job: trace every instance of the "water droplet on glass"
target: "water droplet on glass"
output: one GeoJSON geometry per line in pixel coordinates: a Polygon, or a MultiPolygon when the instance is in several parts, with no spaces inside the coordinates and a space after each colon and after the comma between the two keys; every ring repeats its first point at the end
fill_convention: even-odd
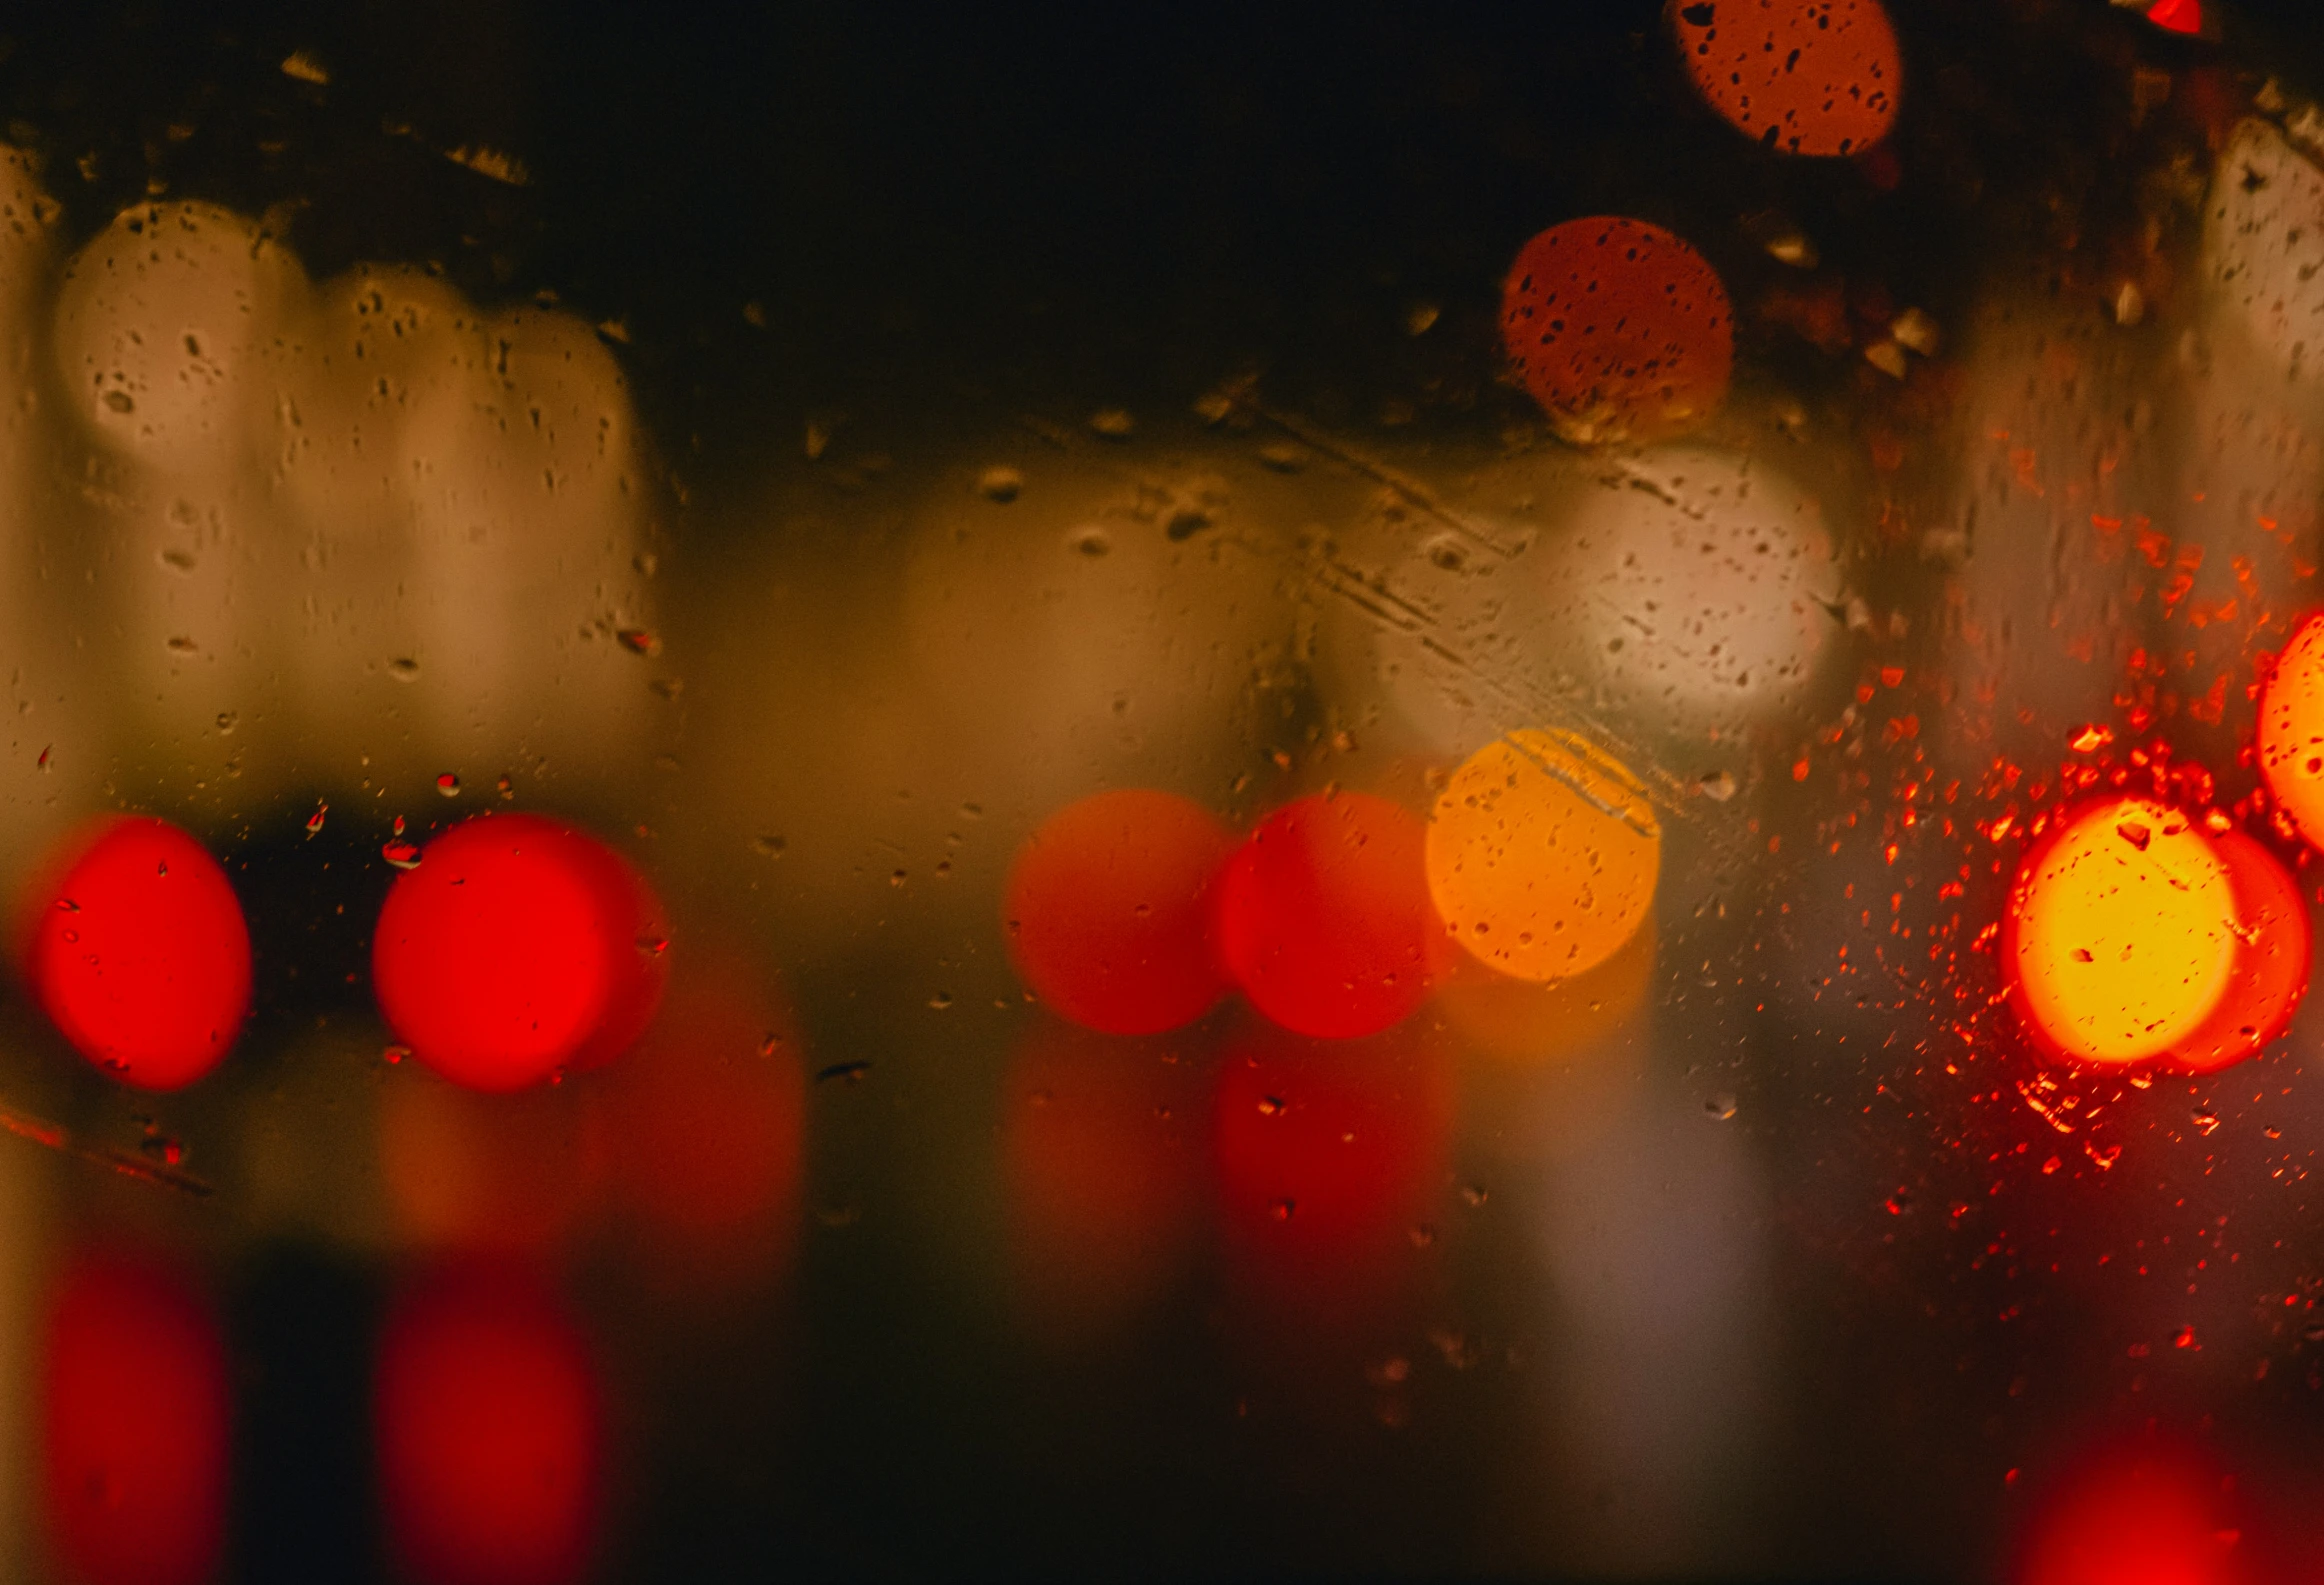
{"type": "Polygon", "coordinates": [[[447,798],[453,798],[459,795],[461,788],[460,780],[455,773],[447,771],[437,776],[435,785],[440,794],[447,798]]]}
{"type": "Polygon", "coordinates": [[[420,664],[414,659],[406,657],[390,661],[386,669],[390,677],[397,681],[408,683],[416,680],[420,674],[420,664]]]}
{"type": "Polygon", "coordinates": [[[1703,1104],[1706,1115],[1715,1120],[1723,1121],[1732,1119],[1738,1111],[1738,1099],[1731,1093],[1723,1092],[1706,1099],[1703,1104]]]}
{"type": "Polygon", "coordinates": [[[400,870],[415,870],[422,860],[419,846],[408,841],[398,839],[389,841],[382,847],[382,857],[391,865],[400,870]]]}
{"type": "Polygon", "coordinates": [[[215,717],[215,726],[220,735],[230,735],[238,726],[238,716],[233,711],[222,711],[215,717]]]}
{"type": "Polygon", "coordinates": [[[783,837],[774,835],[760,835],[752,840],[751,844],[753,851],[763,857],[780,858],[786,850],[786,841],[783,837]]]}
{"type": "Polygon", "coordinates": [[[1725,770],[1719,770],[1705,775],[1699,779],[1698,785],[1703,795],[1715,802],[1725,803],[1733,797],[1738,787],[1733,776],[1725,770]]]}
{"type": "Polygon", "coordinates": [[[650,658],[658,656],[662,648],[661,642],[657,636],[645,629],[622,629],[617,632],[616,637],[623,646],[636,654],[650,658]]]}
{"type": "Polygon", "coordinates": [[[947,991],[939,991],[930,1000],[928,1004],[933,1010],[947,1010],[953,1003],[953,996],[947,991]]]}
{"type": "Polygon", "coordinates": [[[382,1053],[382,1061],[389,1066],[397,1066],[412,1054],[410,1047],[400,1044],[387,1044],[382,1053]]]}
{"type": "Polygon", "coordinates": [[[2220,1119],[2216,1113],[2207,1108],[2198,1108],[2190,1114],[2190,1122],[2201,1133],[2207,1136],[2216,1130],[2220,1123],[2220,1119]]]}
{"type": "Polygon", "coordinates": [[[980,494],[992,502],[1004,504],[1014,501],[1022,491],[1025,481],[1021,471],[1011,467],[997,466],[985,470],[978,479],[977,488],[980,494]]]}
{"type": "Polygon", "coordinates": [[[304,823],[305,832],[310,837],[319,834],[324,827],[328,807],[327,803],[319,802],[316,810],[304,823]]]}

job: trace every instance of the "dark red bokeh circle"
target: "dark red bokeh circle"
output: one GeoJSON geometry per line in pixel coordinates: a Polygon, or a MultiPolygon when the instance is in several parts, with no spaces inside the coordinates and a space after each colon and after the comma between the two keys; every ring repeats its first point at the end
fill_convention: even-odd
{"type": "Polygon", "coordinates": [[[381,911],[373,946],[374,987],[384,1018],[418,1058],[455,1082],[483,1091],[517,1090],[562,1070],[596,1066],[628,1047],[651,1021],[666,979],[667,924],[648,887],[625,860],[585,831],[530,814],[487,814],[462,823],[426,845],[418,867],[399,875],[381,911]]]}
{"type": "Polygon", "coordinates": [[[21,914],[26,974],[43,1012],[90,1062],[128,1083],[150,1090],[176,1090],[205,1076],[226,1057],[248,1012],[252,975],[250,942],[241,906],[223,869],[193,837],[168,822],[150,816],[117,816],[80,829],[62,843],[27,892],[21,914]]]}

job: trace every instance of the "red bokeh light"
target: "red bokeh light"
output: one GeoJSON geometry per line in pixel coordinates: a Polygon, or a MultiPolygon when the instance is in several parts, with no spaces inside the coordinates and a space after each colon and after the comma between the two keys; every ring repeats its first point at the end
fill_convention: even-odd
{"type": "Polygon", "coordinates": [[[1006,1083],[1002,1137],[1016,1293],[1028,1328],[1053,1341],[1074,1341],[1101,1331],[1156,1298],[1185,1267],[1201,1223],[1206,1138],[1203,1129],[1205,1075],[1193,1059],[1199,1047],[1187,1041],[1110,1039],[1045,1019],[1030,1031],[1013,1060],[1006,1083]]]}
{"type": "Polygon", "coordinates": [[[251,1000],[251,949],[241,907],[223,869],[190,835],[157,817],[110,817],[74,833],[55,851],[25,894],[20,917],[27,977],[41,1008],[68,1040],[94,1064],[128,1083],[149,1090],[175,1090],[199,1080],[221,1063],[238,1034],[251,1000]]]}
{"type": "Polygon", "coordinates": [[[489,1093],[519,1089],[558,1072],[599,1066],[632,1043],[652,1019],[666,979],[667,924],[657,900],[628,863],[592,836],[560,822],[529,814],[487,814],[464,822],[427,844],[419,866],[399,876],[382,909],[374,939],[374,985],[383,1016],[420,1059],[455,1082],[489,1093]]]}
{"type": "Polygon", "coordinates": [[[477,1266],[442,1271],[400,1297],[384,1328],[373,1387],[380,1489],[391,1543],[409,1572],[436,1585],[564,1585],[585,1575],[594,1549],[602,1472],[602,1411],[590,1351],[561,1306],[541,1284],[518,1272],[477,1266]]]}
{"type": "Polygon", "coordinates": [[[1109,1034],[1136,1035],[1164,1032],[1202,1017],[1227,989],[1211,940],[1213,884],[1234,843],[1221,822],[1187,799],[1151,789],[1122,789],[1086,797],[1051,816],[1018,852],[1005,885],[1004,926],[1012,963],[1044,1003],[1072,1022],[1109,1034]]]}
{"type": "Polygon", "coordinates": [[[1598,215],[1567,221],[1536,234],[1520,251],[1504,283],[1501,320],[1504,347],[1528,390],[1563,437],[1580,445],[1656,440],[1689,430],[1716,409],[1727,391],[1733,360],[1733,321],[1729,299],[1717,273],[1685,240],[1644,221],[1598,215]]]}
{"type": "Polygon", "coordinates": [[[2177,33],[2192,35],[2201,33],[2203,20],[2200,0],[2156,0],[2146,13],[2147,19],[2158,27],[2177,33]]]}
{"type": "Polygon", "coordinates": [[[1404,1032],[1368,1041],[1324,1044],[1272,1030],[1253,1029],[1229,1046],[1216,1076],[1212,1121],[1224,1231],[1249,1276],[1308,1300],[1378,1291],[1414,1258],[1414,1230],[1429,1220],[1447,1170],[1455,1094],[1449,1070],[1434,1047],[1404,1032]]]}
{"type": "Polygon", "coordinates": [[[1816,156],[1860,155],[1888,133],[1897,113],[1903,66],[1894,30],[1879,0],[1718,0],[1717,5],[1679,2],[1671,10],[1680,52],[1697,87],[1711,107],[1741,131],[1778,152],[1816,156]]]}
{"type": "Polygon", "coordinates": [[[46,1320],[41,1382],[41,1491],[51,1558],[63,1577],[89,1585],[199,1585],[218,1573],[225,1531],[230,1417],[226,1352],[217,1320],[204,1298],[175,1268],[126,1254],[86,1254],[67,1265],[51,1299],[46,1320]]]}
{"type": "Polygon", "coordinates": [[[1426,890],[1422,822],[1394,803],[1370,794],[1343,792],[1301,798],[1267,816],[1229,862],[1219,888],[1218,934],[1222,958],[1247,997],[1267,1018],[1297,1033],[1326,1039],[1378,1034],[1405,1019],[1424,1000],[1445,935],[1426,890]]]}

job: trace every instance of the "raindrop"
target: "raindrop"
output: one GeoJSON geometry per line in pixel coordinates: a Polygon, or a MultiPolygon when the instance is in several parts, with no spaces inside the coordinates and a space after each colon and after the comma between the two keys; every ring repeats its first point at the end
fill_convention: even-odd
{"type": "Polygon", "coordinates": [[[1025,482],[1023,474],[1014,467],[996,466],[985,470],[978,479],[977,490],[988,500],[1002,504],[1013,502],[1021,493],[1025,482]]]}
{"type": "Polygon", "coordinates": [[[448,771],[439,775],[436,779],[435,785],[440,794],[447,798],[456,798],[461,790],[460,780],[455,773],[448,771]]]}
{"type": "Polygon", "coordinates": [[[1737,785],[1732,775],[1724,769],[1703,775],[1697,783],[1703,794],[1714,802],[1725,803],[1733,797],[1737,789],[1737,785]]]}
{"type": "Polygon", "coordinates": [[[416,680],[420,674],[420,665],[416,659],[405,657],[392,660],[386,668],[389,675],[397,681],[408,683],[416,680]]]}
{"type": "Polygon", "coordinates": [[[1736,1096],[1729,1092],[1723,1092],[1706,1099],[1703,1103],[1705,1114],[1714,1120],[1723,1121],[1732,1119],[1737,1114],[1738,1104],[1736,1096]]]}
{"type": "Polygon", "coordinates": [[[421,861],[421,852],[416,844],[400,839],[394,839],[385,844],[382,849],[382,856],[390,865],[400,870],[410,871],[417,868],[421,861]]]}

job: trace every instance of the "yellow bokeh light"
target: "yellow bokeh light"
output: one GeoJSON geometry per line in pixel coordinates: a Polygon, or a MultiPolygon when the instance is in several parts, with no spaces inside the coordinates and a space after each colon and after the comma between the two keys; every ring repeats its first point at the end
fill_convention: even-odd
{"type": "Polygon", "coordinates": [[[2184,813],[2152,800],[2123,797],[2092,806],[2063,825],[2020,871],[2009,901],[2003,957],[2011,994],[2037,1034],[2070,1060],[2129,1064],[2165,1055],[2202,1025],[2230,986],[2237,946],[2237,908],[2230,866],[2212,842],[2184,813]]]}
{"type": "Polygon", "coordinates": [[[1661,832],[1642,785],[1618,762],[1577,734],[1524,728],[1505,735],[1477,752],[1452,775],[1437,802],[1427,835],[1426,864],[1430,893],[1453,938],[1474,958],[1504,975],[1540,983],[1582,974],[1611,958],[1637,933],[1652,904],[1659,867],[1661,832]]]}

